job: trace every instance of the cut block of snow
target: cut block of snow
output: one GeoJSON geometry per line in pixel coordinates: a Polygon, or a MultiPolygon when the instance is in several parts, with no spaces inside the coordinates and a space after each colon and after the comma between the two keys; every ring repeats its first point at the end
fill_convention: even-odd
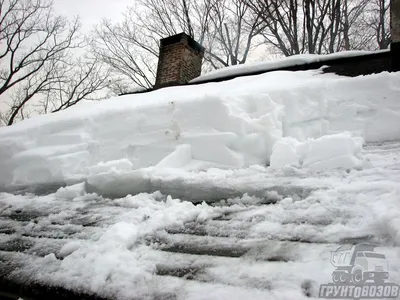
{"type": "Polygon", "coordinates": [[[59,198],[67,199],[71,199],[71,200],[77,197],[85,195],[86,191],[85,182],[84,182],[73,185],[59,188],[55,194],[56,197],[59,198]]]}
{"type": "Polygon", "coordinates": [[[300,158],[297,152],[297,148],[300,143],[295,139],[290,137],[286,137],[276,142],[273,147],[273,151],[270,158],[270,166],[274,168],[280,168],[286,165],[300,166],[300,158]]]}
{"type": "Polygon", "coordinates": [[[167,156],[156,165],[155,168],[177,168],[182,167],[186,165],[191,161],[192,157],[191,146],[189,145],[179,145],[176,150],[169,155],[167,156]]]}
{"type": "MultiPolygon", "coordinates": [[[[302,164],[306,167],[318,162],[325,161],[333,159],[332,158],[360,156],[363,140],[358,137],[352,137],[350,133],[343,133],[341,134],[327,135],[317,139],[310,139],[299,145],[298,149],[300,157],[302,158],[302,164]]],[[[353,166],[352,164],[348,166],[351,168],[353,166]]],[[[337,162],[341,161],[338,158],[337,162]]]]}
{"type": "Polygon", "coordinates": [[[82,244],[82,242],[80,241],[71,241],[64,245],[59,251],[58,256],[64,258],[80,248],[82,244]]]}
{"type": "MultiPolygon", "coordinates": [[[[375,111],[370,111],[371,115],[371,122],[367,123],[365,130],[365,135],[372,141],[380,141],[384,138],[386,140],[397,140],[400,135],[400,111],[385,107],[381,107],[381,108],[375,111]],[[392,128],[388,132],[387,128],[392,128]],[[381,124],[384,122],[385,125],[381,124]]],[[[398,90],[398,94],[400,97],[400,90],[398,90]]]]}
{"type": "Polygon", "coordinates": [[[326,135],[316,139],[308,139],[304,142],[300,142],[293,138],[289,137],[283,138],[274,145],[272,154],[270,159],[272,168],[281,168],[285,166],[299,166],[310,169],[317,170],[328,170],[340,168],[347,169],[360,168],[362,165],[362,159],[361,155],[363,140],[359,137],[352,137],[350,133],[345,132],[340,134],[326,135]]]}
{"type": "Polygon", "coordinates": [[[118,160],[114,160],[106,162],[101,162],[96,165],[89,168],[88,169],[89,173],[92,174],[96,174],[100,173],[109,172],[113,170],[120,171],[131,171],[133,168],[133,164],[127,159],[122,159],[118,160]]]}

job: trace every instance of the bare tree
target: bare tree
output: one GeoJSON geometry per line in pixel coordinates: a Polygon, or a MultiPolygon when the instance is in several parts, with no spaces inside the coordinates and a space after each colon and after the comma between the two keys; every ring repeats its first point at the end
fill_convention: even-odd
{"type": "Polygon", "coordinates": [[[1,64],[0,91],[0,95],[17,84],[27,79],[31,76],[40,71],[46,64],[49,61],[60,58],[66,50],[81,46],[75,43],[79,24],[77,20],[67,30],[67,22],[63,17],[52,17],[51,2],[42,0],[36,0],[32,1],[26,0],[0,0],[0,9],[1,13],[0,26],[0,41],[3,46],[3,50],[0,54],[1,64]]]}
{"type": "Polygon", "coordinates": [[[41,72],[37,72],[33,75],[29,76],[22,81],[13,90],[10,97],[12,101],[10,104],[10,108],[7,115],[6,121],[6,125],[12,125],[19,116],[20,120],[25,118],[24,110],[28,102],[32,101],[39,93],[50,90],[51,86],[57,82],[57,81],[62,80],[61,76],[57,74],[57,63],[52,64],[50,60],[45,66],[41,68],[41,72]]]}
{"type": "Polygon", "coordinates": [[[206,48],[205,60],[211,68],[245,63],[252,48],[252,41],[261,31],[261,18],[254,15],[241,0],[137,0],[136,5],[128,9],[125,15],[125,20],[119,24],[113,24],[108,20],[104,20],[94,31],[93,53],[103,62],[107,64],[113,69],[114,75],[118,77],[119,87],[124,86],[125,90],[127,82],[139,87],[151,87],[154,82],[158,58],[159,40],[166,37],[182,32],[186,32],[206,48]]]}
{"type": "Polygon", "coordinates": [[[261,16],[265,26],[262,34],[267,44],[272,46],[274,50],[287,56],[295,54],[308,53],[331,53],[343,50],[362,49],[369,49],[373,48],[374,33],[371,33],[371,28],[374,28],[379,47],[386,47],[388,38],[387,23],[387,0],[323,0],[319,1],[305,0],[258,0],[254,1],[242,0],[257,15],[261,16]],[[374,6],[371,2],[375,2],[374,6]]]}
{"type": "MultiPolygon", "coordinates": [[[[47,94],[54,89],[58,89],[60,82],[72,84],[71,70],[76,68],[72,67],[71,60],[73,50],[82,48],[84,44],[78,33],[80,26],[77,18],[70,24],[66,18],[53,15],[52,2],[47,0],[0,0],[0,95],[2,99],[2,106],[8,105],[10,110],[2,113],[2,120],[8,125],[14,124],[15,120],[25,118],[30,111],[27,107],[28,103],[32,103],[42,95],[47,94]]],[[[74,79],[83,76],[85,84],[96,72],[97,66],[86,69],[82,67],[79,74],[75,72],[74,79]]],[[[83,85],[78,80],[76,88],[78,91],[83,85]]],[[[79,98],[75,98],[68,103],[76,103],[79,98]]],[[[69,106],[63,102],[60,107],[65,108],[69,106]]]]}
{"type": "Polygon", "coordinates": [[[262,23],[262,18],[258,15],[252,14],[248,6],[241,1],[237,0],[232,1],[222,0],[213,1],[210,12],[210,20],[213,30],[208,33],[211,41],[210,46],[206,53],[206,59],[216,68],[223,66],[235,65],[245,63],[251,49],[253,39],[260,34],[263,28],[262,23]]]}
{"type": "Polygon", "coordinates": [[[390,27],[390,0],[371,0],[369,4],[366,8],[366,14],[364,15],[365,27],[368,28],[375,40],[375,45],[377,45],[379,49],[384,49],[388,48],[391,40],[390,27]]]}
{"type": "Polygon", "coordinates": [[[143,88],[151,87],[155,76],[158,53],[157,44],[150,40],[145,44],[146,38],[142,32],[138,32],[138,28],[129,26],[128,21],[125,21],[121,24],[114,25],[108,20],[103,20],[101,24],[96,27],[94,33],[95,37],[92,43],[92,52],[99,60],[111,67],[115,77],[119,77],[119,82],[121,82],[121,76],[135,85],[143,88]]]}
{"type": "Polygon", "coordinates": [[[97,59],[86,58],[86,59],[79,58],[71,64],[64,65],[63,69],[58,70],[59,75],[54,82],[46,92],[39,106],[39,112],[42,113],[56,112],[72,106],[84,99],[89,100],[97,100],[102,97],[96,94],[109,87],[109,81],[110,70],[98,63],[97,59]]]}
{"type": "MultiPolygon", "coordinates": [[[[159,24],[149,30],[158,37],[163,37],[184,31],[188,28],[192,28],[193,32],[193,38],[205,46],[206,49],[205,58],[214,68],[245,63],[251,49],[253,38],[258,35],[261,31],[260,25],[262,20],[259,16],[252,14],[248,6],[239,0],[181,0],[182,5],[176,5],[177,1],[169,0],[140,0],[143,6],[151,7],[149,17],[154,20],[154,24],[159,24]],[[184,18],[180,18],[184,14],[189,17],[184,18]],[[160,26],[166,31],[159,30],[160,26]],[[158,4],[160,2],[164,3],[164,6],[158,4]],[[187,14],[185,8],[189,8],[187,14]]],[[[138,18],[137,14],[131,17],[138,18]]]]}
{"type": "Polygon", "coordinates": [[[340,6],[341,0],[323,0],[319,1],[305,0],[267,0],[247,1],[243,0],[252,10],[254,14],[261,16],[265,25],[265,27],[262,33],[267,43],[286,56],[303,53],[314,53],[333,52],[335,47],[338,34],[340,27],[340,15],[341,11],[340,6]]]}

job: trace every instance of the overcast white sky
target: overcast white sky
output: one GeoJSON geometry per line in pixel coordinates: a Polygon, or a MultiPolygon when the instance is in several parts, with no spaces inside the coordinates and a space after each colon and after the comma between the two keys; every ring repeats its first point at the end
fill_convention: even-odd
{"type": "Polygon", "coordinates": [[[103,18],[109,18],[113,20],[122,20],[122,14],[126,9],[126,7],[132,5],[134,2],[134,0],[54,0],[54,6],[56,13],[70,17],[74,16],[79,15],[81,20],[82,25],[85,31],[89,30],[103,18]]]}

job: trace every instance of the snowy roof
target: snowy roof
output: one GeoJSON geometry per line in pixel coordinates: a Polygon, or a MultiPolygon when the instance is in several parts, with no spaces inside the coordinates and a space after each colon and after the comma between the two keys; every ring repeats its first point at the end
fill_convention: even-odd
{"type": "Polygon", "coordinates": [[[242,76],[262,73],[265,72],[282,69],[290,67],[304,65],[321,62],[328,62],[334,60],[348,58],[353,58],[363,56],[389,52],[391,50],[380,50],[376,51],[344,51],[326,55],[310,54],[302,54],[290,56],[275,60],[250,63],[226,67],[211,71],[194,79],[189,83],[201,83],[223,78],[233,78],[238,76],[242,76]]]}
{"type": "Polygon", "coordinates": [[[0,297],[4,294],[30,299],[97,299],[171,299],[182,300],[237,299],[272,300],[317,298],[320,284],[332,284],[333,267],[330,262],[330,253],[342,245],[369,242],[380,244],[379,249],[389,261],[391,282],[400,282],[400,262],[398,258],[400,239],[400,163],[400,107],[398,99],[400,88],[400,73],[384,73],[350,78],[314,71],[295,72],[280,71],[215,83],[167,88],[142,94],[128,95],[93,103],[86,102],[61,112],[32,118],[0,130],[0,297]]]}
{"type": "MultiPolygon", "coordinates": [[[[303,66],[300,70],[314,69],[318,69],[322,67],[324,62],[328,64],[343,63],[342,60],[357,59],[357,58],[361,59],[367,56],[373,56],[390,53],[390,50],[384,49],[386,50],[366,51],[344,51],[326,55],[310,54],[300,54],[269,61],[265,61],[255,62],[220,68],[202,75],[180,86],[201,84],[205,83],[216,82],[233,79],[237,77],[256,75],[268,72],[282,70],[299,70],[295,68],[303,66]]],[[[120,96],[132,94],[146,93],[154,90],[154,88],[139,88],[128,92],[120,94],[120,96]]]]}

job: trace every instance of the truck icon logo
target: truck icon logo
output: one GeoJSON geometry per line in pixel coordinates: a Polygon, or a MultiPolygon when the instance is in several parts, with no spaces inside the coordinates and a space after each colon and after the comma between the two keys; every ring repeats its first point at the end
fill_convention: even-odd
{"type": "Polygon", "coordinates": [[[367,243],[362,243],[355,245],[343,245],[330,253],[330,263],[335,267],[331,275],[333,283],[325,284],[321,284],[319,292],[319,298],[334,299],[362,299],[397,298],[400,293],[400,285],[389,282],[389,265],[385,254],[373,251],[379,245],[367,243]]]}
{"type": "Polygon", "coordinates": [[[335,251],[331,252],[331,264],[336,268],[332,274],[332,279],[335,284],[344,284],[352,283],[356,285],[361,285],[368,281],[372,281],[377,284],[383,284],[389,277],[389,269],[388,262],[385,255],[373,251],[378,245],[362,243],[364,244],[352,245],[344,245],[340,247],[335,251]]]}

